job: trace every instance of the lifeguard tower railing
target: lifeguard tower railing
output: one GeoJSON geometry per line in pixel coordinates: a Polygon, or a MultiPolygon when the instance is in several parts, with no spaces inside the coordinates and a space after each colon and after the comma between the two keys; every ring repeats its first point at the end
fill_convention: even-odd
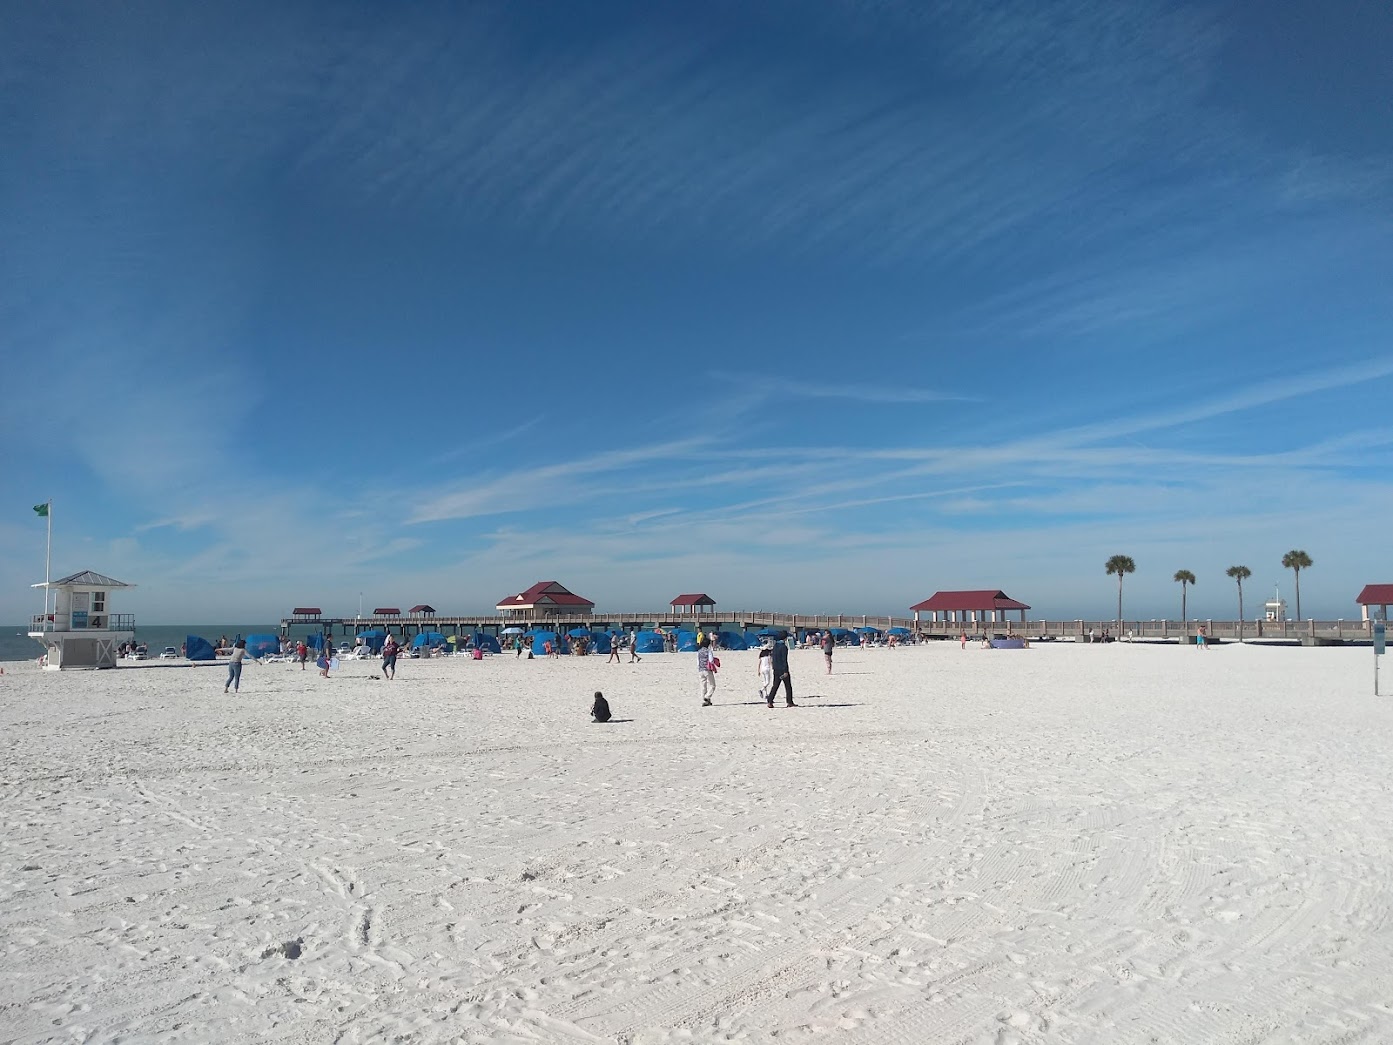
{"type": "Polygon", "coordinates": [[[135,627],[135,616],[130,613],[96,613],[89,614],[85,623],[74,623],[69,615],[34,615],[31,619],[30,634],[60,631],[133,631],[135,627]]]}

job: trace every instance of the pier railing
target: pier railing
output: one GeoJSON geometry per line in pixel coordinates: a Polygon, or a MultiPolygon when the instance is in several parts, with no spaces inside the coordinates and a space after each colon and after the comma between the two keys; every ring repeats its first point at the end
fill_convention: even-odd
{"type": "MultiPolygon", "coordinates": [[[[498,631],[510,627],[565,630],[578,626],[598,628],[656,626],[672,627],[722,624],[754,629],[772,627],[793,630],[819,630],[829,627],[890,629],[899,627],[926,638],[955,638],[964,632],[973,637],[989,634],[1087,641],[1090,630],[1099,638],[1106,631],[1114,639],[1193,641],[1201,624],[1210,638],[1233,641],[1240,637],[1240,625],[1238,621],[1209,619],[1184,622],[1169,620],[1060,620],[937,622],[892,616],[836,614],[797,614],[767,610],[715,610],[696,613],[649,610],[579,614],[405,615],[386,617],[308,618],[291,616],[280,621],[283,635],[301,629],[347,635],[369,628],[390,628],[399,633],[472,630],[498,631]]],[[[1251,621],[1242,624],[1241,638],[1271,641],[1370,640],[1371,623],[1358,620],[1251,621]]]]}

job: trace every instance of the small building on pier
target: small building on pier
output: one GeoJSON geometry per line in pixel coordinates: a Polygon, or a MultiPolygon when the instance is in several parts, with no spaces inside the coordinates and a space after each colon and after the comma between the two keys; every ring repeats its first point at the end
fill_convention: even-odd
{"type": "Polygon", "coordinates": [[[974,590],[970,591],[939,591],[927,600],[911,607],[916,625],[920,620],[920,613],[928,613],[930,622],[976,623],[1006,621],[1010,612],[1019,610],[1020,622],[1024,623],[1028,605],[1010,598],[1002,590],[974,590]]]}
{"type": "Polygon", "coordinates": [[[135,586],[89,570],[57,580],[33,585],[53,591],[55,596],[52,611],[33,618],[29,635],[44,644],[47,652],[44,668],[52,670],[116,668],[119,644],[134,639],[134,615],[111,613],[111,592],[135,586]]]}
{"type": "Polygon", "coordinates": [[[590,600],[571,592],[556,581],[539,581],[526,590],[515,595],[505,597],[496,604],[496,610],[501,616],[531,618],[535,617],[591,615],[595,604],[590,600]]]}
{"type": "Polygon", "coordinates": [[[380,607],[373,610],[373,617],[401,617],[401,612],[400,608],[394,607],[380,607]]]}
{"type": "Polygon", "coordinates": [[[435,608],[427,604],[419,604],[412,607],[408,610],[408,614],[414,616],[433,617],[436,613],[435,608]]]}
{"type": "Polygon", "coordinates": [[[704,612],[714,612],[715,602],[709,595],[703,593],[681,594],[671,601],[670,606],[674,613],[689,613],[695,615],[704,612]]]}
{"type": "Polygon", "coordinates": [[[1393,603],[1393,584],[1367,584],[1355,600],[1361,606],[1362,618],[1366,622],[1372,619],[1385,621],[1389,619],[1388,609],[1393,603]]]}

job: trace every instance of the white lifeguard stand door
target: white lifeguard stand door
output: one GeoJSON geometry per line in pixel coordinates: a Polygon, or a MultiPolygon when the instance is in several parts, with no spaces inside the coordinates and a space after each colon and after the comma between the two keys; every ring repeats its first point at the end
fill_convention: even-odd
{"type": "Polygon", "coordinates": [[[44,644],[48,653],[44,667],[49,670],[96,669],[117,667],[117,645],[134,638],[134,614],[115,614],[111,610],[111,593],[135,586],[92,571],[84,571],[55,581],[32,585],[36,588],[48,588],[54,592],[54,604],[51,612],[33,617],[29,635],[44,644]]]}
{"type": "Polygon", "coordinates": [[[1283,622],[1287,620],[1287,603],[1280,595],[1279,590],[1275,588],[1273,597],[1266,602],[1264,608],[1265,614],[1264,619],[1268,622],[1283,622]]]}

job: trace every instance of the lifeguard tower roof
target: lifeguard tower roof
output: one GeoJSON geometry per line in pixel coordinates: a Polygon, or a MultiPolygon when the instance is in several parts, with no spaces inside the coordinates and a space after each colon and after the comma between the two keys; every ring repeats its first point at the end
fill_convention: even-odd
{"type": "Polygon", "coordinates": [[[39,588],[53,588],[65,586],[80,586],[86,588],[104,588],[115,589],[136,587],[135,585],[123,582],[91,570],[87,570],[56,580],[34,584],[30,587],[39,588]]]}

